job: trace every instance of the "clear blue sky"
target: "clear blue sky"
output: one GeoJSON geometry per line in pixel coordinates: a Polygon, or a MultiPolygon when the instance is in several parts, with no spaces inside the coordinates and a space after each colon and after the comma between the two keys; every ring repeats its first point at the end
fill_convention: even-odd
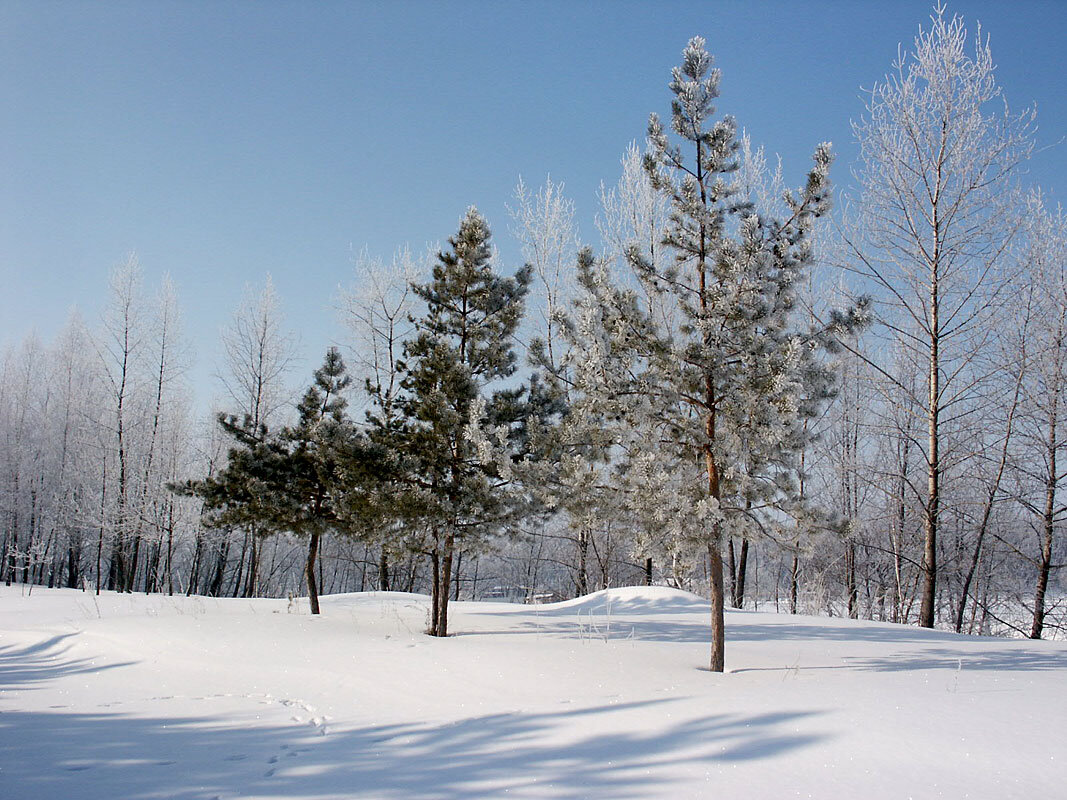
{"type": "MultiPolygon", "coordinates": [[[[931,11],[926,0],[792,2],[379,2],[0,2],[0,345],[18,341],[33,328],[50,339],[75,304],[94,322],[104,301],[108,269],[136,250],[151,284],[166,271],[174,277],[198,358],[192,376],[201,403],[212,390],[219,330],[240,300],[244,285],[272,274],[310,366],[337,334],[332,305],[338,284],[350,281],[352,248],[386,256],[404,242],[417,249],[452,234],[465,207],[474,203],[488,216],[508,266],[517,259],[505,208],[519,173],[536,186],[550,173],[578,204],[583,235],[592,240],[596,188],[617,179],[619,159],[629,141],[643,137],[649,111],[669,112],[668,75],[689,36],[704,35],[724,74],[720,110],[735,115],[757,143],[783,156],[790,183],[801,182],[814,144],[831,139],[839,155],[834,179],[845,184],[854,153],[848,121],[862,113],[861,90],[886,73],[901,41],[907,45],[931,11]]],[[[960,2],[948,7],[989,32],[1001,82],[1012,107],[1039,104],[1040,143],[1050,145],[1066,136],[1067,2],[960,2]]],[[[1031,165],[1031,177],[1059,199],[1067,195],[1067,143],[1043,151],[1031,165]]]]}

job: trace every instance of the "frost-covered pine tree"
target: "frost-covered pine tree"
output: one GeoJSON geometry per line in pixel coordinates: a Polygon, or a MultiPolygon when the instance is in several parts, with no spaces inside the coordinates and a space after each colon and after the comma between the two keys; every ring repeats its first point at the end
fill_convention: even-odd
{"type": "MultiPolygon", "coordinates": [[[[652,262],[638,245],[628,249],[628,259],[643,288],[674,307],[674,314],[649,314],[649,304],[586,251],[579,257],[579,278],[583,291],[569,325],[576,392],[572,414],[605,420],[615,434],[616,449],[627,461],[619,479],[635,515],[674,544],[702,549],[709,559],[712,611],[711,670],[724,670],[724,600],[722,544],[726,536],[771,533],[798,501],[798,456],[807,435],[804,423],[832,393],[832,375],[817,357],[820,343],[829,340],[830,330],[801,329],[796,299],[800,284],[812,260],[811,232],[816,220],[829,207],[830,146],[819,145],[804,189],[785,194],[783,218],[759,214],[739,192],[737,127],[731,117],[712,122],[720,78],[701,37],[691,39],[669,85],[673,94],[671,128],[683,144],[674,144],[656,114],[650,120],[645,164],[654,187],[670,201],[670,222],[664,243],[674,258],[652,262]]],[[[834,315],[832,329],[843,329],[856,321],[855,316],[834,315]]]]}

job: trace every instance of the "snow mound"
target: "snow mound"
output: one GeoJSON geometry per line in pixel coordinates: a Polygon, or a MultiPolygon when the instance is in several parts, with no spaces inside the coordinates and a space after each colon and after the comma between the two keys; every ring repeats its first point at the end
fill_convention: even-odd
{"type": "Polygon", "coordinates": [[[537,606],[541,613],[558,611],[562,612],[605,613],[617,612],[634,613],[692,612],[707,610],[708,601],[695,594],[681,590],[663,586],[632,586],[607,589],[570,600],[537,606]]]}
{"type": "Polygon", "coordinates": [[[429,602],[430,597],[424,594],[394,591],[369,591],[361,592],[332,594],[320,596],[323,603],[329,607],[366,605],[376,603],[390,603],[407,604],[413,602],[429,602]]]}

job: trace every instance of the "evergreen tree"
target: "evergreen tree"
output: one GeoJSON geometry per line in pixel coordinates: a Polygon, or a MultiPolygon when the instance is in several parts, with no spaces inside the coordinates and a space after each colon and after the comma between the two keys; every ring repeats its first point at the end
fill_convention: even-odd
{"type": "Polygon", "coordinates": [[[308,536],[308,551],[305,573],[312,614],[319,614],[318,591],[315,568],[321,536],[341,523],[337,513],[339,496],[344,492],[342,464],[346,438],[355,435],[345,414],[347,402],[341,393],[350,384],[339,351],[331,346],[321,367],[315,371],[313,384],[307,389],[298,407],[298,423],[293,427],[284,429],[281,438],[288,452],[281,475],[288,477],[288,490],[278,497],[279,522],[293,532],[308,536]]]}
{"type": "Polygon", "coordinates": [[[203,498],[210,525],[218,527],[250,526],[263,534],[286,532],[309,538],[305,574],[312,615],[320,613],[315,567],[322,535],[332,530],[352,531],[356,498],[365,491],[369,476],[375,473],[375,451],[353,427],[345,412],[347,403],[342,393],[350,382],[338,350],[331,347],[298,406],[298,422],[272,435],[264,423],[256,426],[247,415],[242,423],[234,416],[219,415],[219,424],[236,440],[237,446],[230,450],[228,465],[214,477],[185,483],[176,490],[203,498]]]}
{"type": "Polygon", "coordinates": [[[510,342],[520,322],[532,272],[526,266],[510,279],[493,272],[489,226],[473,206],[461,221],[458,232],[449,239],[449,249],[439,254],[429,283],[412,287],[426,305],[425,314],[416,321],[417,335],[406,345],[403,369],[404,449],[412,471],[410,480],[420,501],[420,515],[429,535],[427,550],[433,571],[433,600],[429,633],[435,636],[447,636],[449,590],[455,556],[499,530],[514,513],[513,497],[499,489],[506,480],[490,460],[481,456],[467,428],[473,414],[497,426],[513,427],[527,414],[522,388],[491,392],[490,385],[515,374],[517,357],[510,342]]]}
{"type": "Polygon", "coordinates": [[[701,548],[709,559],[712,612],[711,670],[724,670],[724,594],[722,545],[725,536],[772,531],[783,510],[797,511],[799,455],[807,435],[804,423],[831,394],[831,374],[817,359],[817,345],[858,318],[836,315],[827,331],[800,330],[794,319],[798,286],[812,260],[811,232],[816,218],[829,207],[829,145],[820,145],[805,188],[784,198],[788,213],[781,220],[757,213],[739,192],[736,124],[730,117],[711,123],[720,77],[700,37],[690,40],[669,86],[673,94],[671,128],[693,153],[688,163],[655,114],[650,119],[645,165],[655,188],[670,201],[671,217],[664,243],[674,255],[673,261],[651,261],[639,246],[630,247],[626,258],[641,284],[641,293],[626,287],[586,250],[578,259],[579,278],[584,291],[570,325],[575,413],[606,420],[614,432],[614,452],[625,460],[619,479],[632,510],[645,529],[656,530],[673,542],[701,548]],[[651,313],[642,296],[658,296],[651,313]],[[672,314],[654,313],[666,303],[672,314]]]}

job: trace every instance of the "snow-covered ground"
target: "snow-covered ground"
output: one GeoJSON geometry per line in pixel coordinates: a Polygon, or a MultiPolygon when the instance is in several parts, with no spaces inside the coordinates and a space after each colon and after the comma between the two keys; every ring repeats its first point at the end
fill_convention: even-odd
{"type": "Polygon", "coordinates": [[[428,600],[421,596],[383,592],[325,597],[322,617],[310,617],[305,601],[242,600],[103,594],[0,587],[0,799],[73,800],[155,798],[648,798],[1067,798],[1067,644],[970,638],[884,624],[734,611],[727,614],[727,675],[707,673],[708,610],[701,598],[661,587],[618,589],[563,603],[539,607],[484,603],[456,603],[450,619],[456,635],[442,641],[424,636],[428,600]]]}

